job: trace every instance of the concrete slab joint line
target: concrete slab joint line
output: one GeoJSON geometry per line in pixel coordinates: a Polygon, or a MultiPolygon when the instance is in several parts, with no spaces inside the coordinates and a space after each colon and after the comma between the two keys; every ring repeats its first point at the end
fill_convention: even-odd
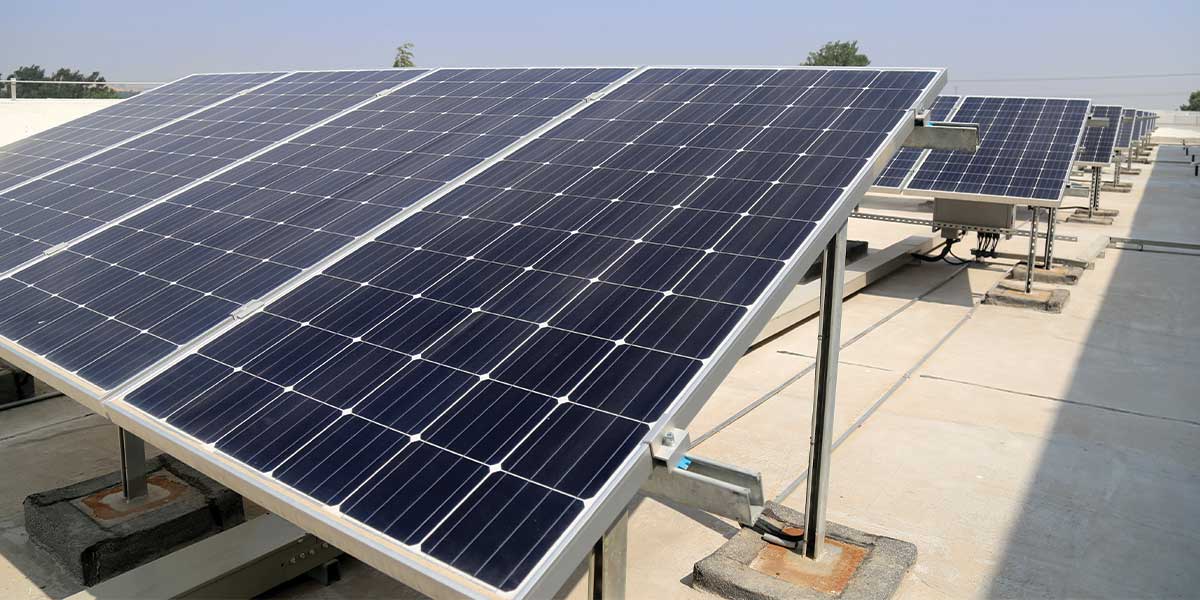
{"type": "MultiPolygon", "coordinates": [[[[695,564],[691,587],[727,598],[741,600],[827,600],[832,597],[848,600],[882,600],[892,597],[906,573],[916,561],[917,547],[909,542],[870,534],[829,521],[826,538],[864,549],[866,555],[849,576],[840,594],[832,596],[826,591],[800,585],[760,571],[752,567],[757,557],[771,545],[762,539],[762,534],[754,529],[744,528],[727,541],[721,548],[695,564]]],[[[760,519],[760,528],[801,527],[805,521],[804,514],[774,502],[768,502],[760,519]]]]}
{"type": "Polygon", "coordinates": [[[51,555],[80,585],[91,586],[201,539],[244,522],[242,499],[239,495],[188,466],[165,454],[146,461],[146,468],[152,482],[159,476],[164,491],[153,491],[142,506],[133,505],[131,509],[105,502],[97,492],[120,496],[121,475],[118,471],[56,489],[30,495],[23,501],[25,525],[30,541],[51,555]]]}

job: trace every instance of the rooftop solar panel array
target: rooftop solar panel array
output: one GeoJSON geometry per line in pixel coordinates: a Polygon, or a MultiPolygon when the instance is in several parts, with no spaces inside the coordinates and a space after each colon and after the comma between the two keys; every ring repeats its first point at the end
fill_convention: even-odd
{"type": "Polygon", "coordinates": [[[284,73],[194,75],[150,90],[111,106],[33,135],[0,148],[0,192],[92,153],[153,129],[180,117],[229,98],[235,94],[278,77],[284,73]]]}
{"type": "MultiPolygon", "coordinates": [[[[218,452],[324,506],[319,515],[368,528],[400,544],[408,560],[445,565],[497,591],[529,591],[530,575],[589,515],[622,466],[705,377],[721,377],[716,360],[742,352],[740,333],[769,297],[780,298],[838,227],[846,209],[940,83],[937,71],[850,69],[722,69],[650,68],[627,81],[466,180],[402,213],[394,225],[365,237],[347,256],[290,285],[290,292],[233,325],[224,326],[195,352],[179,353],[148,382],[108,403],[111,409],[195,441],[201,452],[218,452]]],[[[466,79],[479,75],[440,70],[405,89],[466,79]]],[[[362,148],[385,148],[388,135],[404,138],[422,127],[403,126],[362,148]]],[[[605,84],[620,75],[607,73],[590,83],[605,84]]],[[[374,150],[354,162],[376,160],[374,150]]]]}
{"type": "Polygon", "coordinates": [[[1077,157],[1078,162],[1099,165],[1109,164],[1112,159],[1123,107],[1117,106],[1094,106],[1092,116],[1096,118],[1103,118],[1108,119],[1108,125],[1101,127],[1088,127],[1085,131],[1083,141],[1077,157]]]}
{"type": "Polygon", "coordinates": [[[1133,139],[1134,126],[1137,110],[1126,108],[1121,111],[1121,120],[1116,139],[1114,143],[1117,149],[1126,149],[1130,147],[1133,139]]]}
{"type": "MultiPolygon", "coordinates": [[[[900,188],[908,175],[924,153],[923,149],[906,147],[899,150],[888,164],[874,184],[879,187],[892,188],[900,188]]],[[[948,119],[961,96],[939,96],[930,112],[930,119],[934,121],[942,121],[948,119]]]]}
{"type": "Polygon", "coordinates": [[[951,118],[952,123],[978,123],[980,143],[977,152],[953,151],[931,151],[908,184],[908,189],[925,190],[949,197],[984,197],[996,200],[1010,198],[1019,204],[1029,200],[1058,204],[1069,176],[1070,168],[1090,110],[1090,100],[1064,99],[966,96],[951,118]]]}
{"type": "MultiPolygon", "coordinates": [[[[374,73],[306,73],[293,75],[235,103],[263,106],[277,86],[285,100],[264,106],[265,118],[248,118],[240,106],[222,106],[223,113],[168,132],[184,141],[241,118],[237,135],[213,138],[238,153],[259,149],[304,129],[304,134],[282,143],[12,276],[0,285],[7,307],[0,334],[51,358],[100,388],[111,388],[233,314],[239,306],[264,295],[401,210],[628,71],[617,69],[546,70],[444,71],[323,124],[319,122],[420,72],[391,70],[374,73]],[[50,304],[57,308],[33,322],[26,318],[31,310],[46,311],[50,304]],[[314,88],[324,91],[318,98],[308,95],[314,88]]],[[[145,140],[149,146],[173,140],[145,140]]]]}
{"type": "Polygon", "coordinates": [[[0,251],[0,272],[17,266],[52,247],[78,238],[203,178],[351,106],[420,73],[407,70],[330,73],[295,73],[258,87],[222,103],[171,122],[159,128],[88,157],[0,195],[0,215],[6,219],[0,230],[9,240],[0,251]]]}

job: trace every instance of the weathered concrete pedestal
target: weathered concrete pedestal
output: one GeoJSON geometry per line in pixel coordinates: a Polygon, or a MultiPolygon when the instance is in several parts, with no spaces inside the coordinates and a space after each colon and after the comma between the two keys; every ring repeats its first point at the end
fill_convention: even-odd
{"type": "MultiPolygon", "coordinates": [[[[1117,209],[1095,208],[1091,212],[1092,216],[1097,217],[1114,217],[1119,215],[1120,211],[1117,209]]],[[[1075,216],[1088,216],[1088,209],[1076,209],[1074,213],[1075,216]]]]}
{"type": "MultiPolygon", "coordinates": [[[[1083,274],[1083,269],[1076,266],[1053,264],[1050,269],[1035,267],[1032,274],[1034,283],[1041,283],[1059,285],[1075,285],[1083,274]]],[[[1025,263],[1018,263],[1009,274],[1006,279],[1024,282],[1027,276],[1027,268],[1025,263]]]]}
{"type": "Polygon", "coordinates": [[[1115,184],[1108,182],[1102,184],[1101,189],[1103,191],[1122,193],[1129,193],[1133,185],[1125,183],[1115,184]]]}
{"type": "MultiPolygon", "coordinates": [[[[825,553],[819,561],[805,559],[798,551],[764,541],[759,530],[744,528],[715,552],[694,565],[692,587],[727,598],[742,600],[827,600],[834,597],[851,600],[882,600],[892,596],[907,571],[915,562],[918,551],[913,544],[896,539],[872,535],[830,522],[827,526],[825,553]]],[[[803,530],[804,514],[772,502],[767,502],[759,522],[779,531],[803,530]]]]}
{"type": "Polygon", "coordinates": [[[1069,290],[1044,288],[1035,286],[1029,294],[1025,292],[1024,279],[1016,280],[1000,280],[985,296],[982,304],[1039,310],[1051,313],[1061,313],[1070,296],[1069,290]]]}
{"type": "Polygon", "coordinates": [[[1082,214],[1074,214],[1067,217],[1065,222],[1072,223],[1076,223],[1100,225],[1112,225],[1114,220],[1112,216],[1101,216],[1094,213],[1090,218],[1085,212],[1082,214]]]}
{"type": "Polygon", "coordinates": [[[28,496],[24,502],[25,524],[30,540],[46,551],[83,585],[90,586],[166,554],[177,548],[239,524],[245,521],[241,496],[165,454],[146,461],[147,495],[127,502],[122,495],[120,471],[61,488],[28,496]]]}

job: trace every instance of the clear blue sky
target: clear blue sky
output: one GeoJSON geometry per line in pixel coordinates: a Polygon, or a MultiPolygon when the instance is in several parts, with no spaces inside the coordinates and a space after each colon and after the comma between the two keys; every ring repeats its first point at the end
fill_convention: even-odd
{"type": "Polygon", "coordinates": [[[1092,97],[1096,101],[1155,108],[1174,107],[1200,85],[1200,77],[1023,82],[970,82],[979,79],[1200,72],[1200,0],[1135,2],[1131,1],[977,3],[969,0],[886,3],[827,0],[819,2],[464,2],[460,0],[354,2],[347,0],[152,2],[114,0],[99,2],[41,0],[9,3],[0,19],[0,71],[26,64],[100,71],[111,80],[168,80],[192,72],[388,66],[397,43],[413,41],[419,66],[637,64],[796,64],[825,40],[856,39],[877,66],[940,66],[949,69],[948,92],[1092,97]]]}

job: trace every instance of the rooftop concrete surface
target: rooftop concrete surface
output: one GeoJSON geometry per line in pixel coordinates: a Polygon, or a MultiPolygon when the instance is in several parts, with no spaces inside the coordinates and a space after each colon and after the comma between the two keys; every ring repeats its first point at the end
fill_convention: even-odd
{"type": "Polygon", "coordinates": [[[119,102],[119,100],[101,99],[20,99],[14,100],[0,99],[0,146],[5,145],[119,102]]]}
{"type": "MultiPolygon", "coordinates": [[[[1200,256],[1177,252],[1107,251],[1083,277],[1059,316],[979,304],[980,299],[1015,261],[1003,258],[965,267],[939,263],[909,265],[847,300],[844,306],[836,414],[829,519],[855,528],[913,542],[919,555],[897,594],[901,598],[1060,598],[1195,597],[1200,594],[1200,384],[1200,319],[1193,307],[1200,294],[1200,256]]],[[[810,319],[747,353],[693,422],[694,454],[762,471],[767,495],[802,511],[817,323],[810,319]],[[757,407],[730,423],[735,413],[761,400],[757,407]]],[[[79,589],[24,538],[20,504],[23,496],[118,468],[115,427],[63,397],[0,413],[0,528],[0,598],[60,598],[79,589]]],[[[628,593],[631,598],[708,598],[687,586],[693,565],[738,531],[736,523],[641,496],[633,503],[629,534],[628,593]]],[[[1081,236],[1080,244],[1061,243],[1058,253],[1079,252],[1085,236],[1108,235],[1200,243],[1200,180],[1183,164],[1180,146],[1162,144],[1140,174],[1121,177],[1134,185],[1130,193],[1103,192],[1101,206],[1122,210],[1112,226],[1059,223],[1059,233],[1081,236]]],[[[420,597],[357,560],[346,559],[342,581],[327,588],[301,580],[267,594],[282,598],[420,597]]],[[[911,235],[929,234],[928,227],[851,219],[848,236],[882,247],[911,235]]],[[[863,210],[929,219],[928,209],[911,199],[864,202],[863,210]]],[[[1021,253],[1028,241],[1015,237],[1001,249],[1021,253]]],[[[582,597],[579,580],[564,596],[582,597]]]]}

